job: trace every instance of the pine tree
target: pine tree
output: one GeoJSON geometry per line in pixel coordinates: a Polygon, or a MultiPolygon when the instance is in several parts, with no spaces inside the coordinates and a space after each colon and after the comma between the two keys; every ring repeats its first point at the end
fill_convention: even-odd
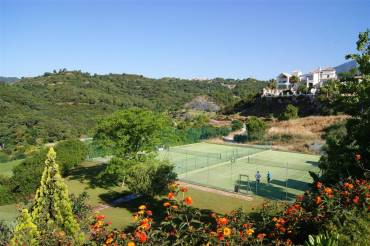
{"type": "Polygon", "coordinates": [[[37,224],[41,228],[56,228],[64,232],[69,237],[73,239],[75,245],[81,244],[84,239],[79,226],[73,215],[67,188],[60,174],[58,165],[55,160],[56,158],[56,153],[53,148],[50,148],[45,163],[45,168],[42,175],[40,187],[36,190],[35,203],[33,207],[32,216],[33,222],[37,224]]]}
{"type": "Polygon", "coordinates": [[[11,240],[9,245],[12,246],[23,245],[34,246],[38,245],[38,241],[39,233],[37,229],[37,227],[32,221],[32,219],[27,209],[23,209],[21,214],[19,218],[18,219],[18,223],[15,229],[13,237],[11,240]]]}

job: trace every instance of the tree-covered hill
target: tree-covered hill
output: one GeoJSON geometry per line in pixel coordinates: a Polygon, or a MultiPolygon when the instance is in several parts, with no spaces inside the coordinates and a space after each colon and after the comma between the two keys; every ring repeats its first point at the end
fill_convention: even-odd
{"type": "Polygon", "coordinates": [[[28,145],[35,145],[71,137],[77,137],[90,132],[98,118],[117,110],[134,106],[146,108],[158,111],[175,111],[183,108],[186,103],[199,96],[207,96],[223,108],[232,106],[240,100],[253,96],[265,86],[266,82],[253,79],[237,80],[228,79],[198,80],[189,80],[173,78],[151,79],[139,75],[119,74],[100,75],[71,71],[61,70],[58,72],[46,73],[42,76],[28,78],[24,78],[12,84],[0,84],[0,144],[5,145],[5,149],[13,151],[15,147],[22,148],[28,145]]]}

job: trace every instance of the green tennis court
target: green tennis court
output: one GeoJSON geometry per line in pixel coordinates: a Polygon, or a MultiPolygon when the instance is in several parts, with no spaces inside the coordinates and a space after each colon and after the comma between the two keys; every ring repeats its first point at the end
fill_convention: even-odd
{"type": "Polygon", "coordinates": [[[311,179],[308,171],[319,172],[317,165],[320,156],[296,153],[277,151],[264,147],[244,147],[237,145],[226,145],[203,143],[194,144],[175,147],[161,153],[162,158],[167,159],[175,165],[175,170],[178,174],[179,178],[184,181],[206,186],[229,191],[234,191],[236,185],[238,186],[239,192],[243,192],[257,195],[271,199],[294,199],[297,194],[303,193],[311,179]],[[256,171],[260,171],[261,181],[257,184],[255,180],[256,171]],[[267,172],[271,172],[272,178],[270,183],[267,182],[267,172]]]}

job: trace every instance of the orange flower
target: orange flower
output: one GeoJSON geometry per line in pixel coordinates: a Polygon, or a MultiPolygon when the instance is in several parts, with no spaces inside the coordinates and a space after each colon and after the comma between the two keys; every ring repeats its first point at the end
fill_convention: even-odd
{"type": "Polygon", "coordinates": [[[183,192],[187,192],[188,190],[188,188],[186,187],[180,187],[180,191],[183,192]]]}
{"type": "Polygon", "coordinates": [[[176,210],[177,208],[178,210],[178,206],[177,205],[173,205],[172,208],[176,210]]]}
{"type": "Polygon", "coordinates": [[[289,239],[287,239],[285,243],[285,245],[292,245],[293,244],[291,240],[289,239]]]}
{"type": "Polygon", "coordinates": [[[151,210],[147,210],[146,213],[148,216],[152,216],[152,211],[151,210]]]}
{"type": "Polygon", "coordinates": [[[165,207],[170,207],[172,205],[168,202],[166,202],[162,205],[165,207]]]}
{"type": "Polygon", "coordinates": [[[217,220],[218,224],[223,225],[227,225],[228,221],[228,219],[224,217],[222,217],[217,220]]]}
{"type": "Polygon", "coordinates": [[[278,219],[275,217],[273,217],[272,221],[276,222],[278,219]]]}
{"type": "Polygon", "coordinates": [[[151,226],[149,223],[144,223],[139,226],[140,228],[145,230],[149,230],[151,226]]]}
{"type": "Polygon", "coordinates": [[[316,184],[316,188],[319,189],[322,187],[322,183],[321,182],[317,182],[316,184]]]}
{"type": "Polygon", "coordinates": [[[146,206],[144,205],[140,205],[139,208],[139,210],[145,210],[146,208],[146,206]]]}
{"type": "Polygon", "coordinates": [[[344,182],[344,186],[343,184],[344,188],[350,189],[349,190],[353,189],[354,186],[352,186],[354,185],[347,182],[345,184],[344,182]]]}
{"type": "Polygon", "coordinates": [[[190,205],[192,204],[192,198],[190,197],[186,197],[184,200],[185,204],[190,205]]]}
{"type": "Polygon", "coordinates": [[[286,221],[282,218],[280,218],[276,221],[278,221],[278,223],[284,224],[285,222],[286,221]]]}
{"type": "Polygon", "coordinates": [[[104,220],[105,218],[105,216],[103,215],[96,215],[95,219],[96,217],[96,220],[104,220]]]}
{"type": "Polygon", "coordinates": [[[267,235],[264,233],[260,233],[257,235],[257,239],[262,241],[265,237],[267,235]]]}
{"type": "Polygon", "coordinates": [[[113,238],[109,237],[106,241],[106,242],[104,243],[109,244],[113,242],[113,238]]]}
{"type": "Polygon", "coordinates": [[[254,229],[250,228],[251,229],[247,229],[246,232],[247,235],[250,236],[254,233],[254,229]]]}
{"type": "Polygon", "coordinates": [[[322,201],[321,197],[319,196],[318,195],[315,199],[315,202],[317,205],[321,203],[322,201]]]}
{"type": "Polygon", "coordinates": [[[138,238],[141,243],[145,242],[146,240],[147,242],[147,237],[146,233],[140,231],[136,231],[135,233],[135,237],[138,238]]]}
{"type": "Polygon", "coordinates": [[[327,187],[324,189],[325,194],[329,195],[333,194],[333,192],[331,188],[327,187]]]}
{"type": "Polygon", "coordinates": [[[131,241],[127,243],[127,246],[136,246],[135,242],[131,241]]]}
{"type": "Polygon", "coordinates": [[[359,196],[355,196],[353,199],[353,202],[356,204],[358,204],[360,199],[359,196]]]}
{"type": "Polygon", "coordinates": [[[223,230],[223,234],[226,236],[230,236],[231,233],[231,229],[227,227],[226,226],[223,230]]]}
{"type": "Polygon", "coordinates": [[[282,226],[282,227],[279,228],[279,230],[281,233],[285,233],[286,232],[286,228],[282,226]]]}
{"type": "Polygon", "coordinates": [[[176,195],[172,192],[169,192],[167,197],[169,198],[167,199],[171,199],[170,200],[174,198],[175,196],[176,195]]]}
{"type": "Polygon", "coordinates": [[[342,194],[344,196],[348,196],[349,194],[349,192],[347,191],[343,191],[342,194]]]}

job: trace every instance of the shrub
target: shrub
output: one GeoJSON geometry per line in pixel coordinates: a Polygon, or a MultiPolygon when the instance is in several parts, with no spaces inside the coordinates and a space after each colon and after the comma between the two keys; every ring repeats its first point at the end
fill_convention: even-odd
{"type": "Polygon", "coordinates": [[[0,184],[0,205],[4,205],[13,203],[15,200],[14,194],[11,191],[9,186],[4,185],[0,184]]]}
{"type": "Polygon", "coordinates": [[[60,169],[60,170],[64,176],[65,175],[74,167],[81,163],[86,158],[87,154],[87,148],[85,144],[79,140],[77,139],[73,139],[69,140],[63,141],[57,144],[55,148],[58,154],[57,159],[60,169]]]}
{"type": "Polygon", "coordinates": [[[231,127],[233,131],[239,130],[243,127],[243,123],[239,120],[233,120],[231,123],[231,127]]]}
{"type": "Polygon", "coordinates": [[[8,243],[13,236],[14,226],[14,222],[9,222],[0,220],[0,245],[8,245],[8,243]]]}
{"type": "Polygon", "coordinates": [[[11,185],[12,191],[21,197],[25,197],[35,192],[40,183],[40,181],[44,167],[44,163],[46,155],[46,150],[42,150],[35,153],[27,158],[20,164],[13,168],[13,175],[11,178],[11,185]]]}
{"type": "Polygon", "coordinates": [[[284,112],[281,114],[280,119],[281,120],[288,120],[298,118],[298,108],[291,104],[288,104],[284,112]]]}
{"type": "Polygon", "coordinates": [[[253,116],[249,118],[248,119],[246,125],[247,132],[249,140],[259,140],[263,138],[265,134],[267,129],[267,125],[266,124],[262,119],[253,116]]]}
{"type": "Polygon", "coordinates": [[[0,164],[2,162],[6,162],[10,160],[9,156],[5,153],[1,151],[0,152],[0,164]]]}
{"type": "Polygon", "coordinates": [[[165,162],[157,162],[157,163],[153,160],[151,160],[152,163],[143,162],[132,166],[128,169],[124,176],[124,183],[133,193],[145,195],[153,197],[153,196],[158,195],[164,194],[168,191],[167,186],[168,183],[172,182],[176,179],[176,175],[173,171],[174,166],[169,164],[165,162]]]}

